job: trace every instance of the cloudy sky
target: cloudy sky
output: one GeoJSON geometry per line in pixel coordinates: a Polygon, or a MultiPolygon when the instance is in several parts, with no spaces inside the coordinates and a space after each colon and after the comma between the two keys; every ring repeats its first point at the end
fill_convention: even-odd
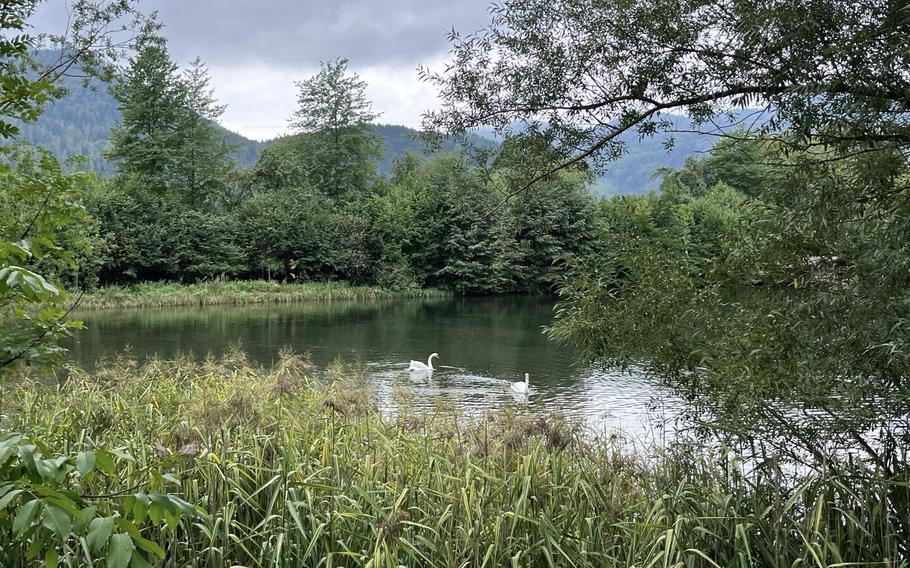
{"type": "MultiPolygon", "coordinates": [[[[296,107],[296,90],[292,82],[315,74],[321,60],[349,57],[350,68],[369,84],[367,94],[383,122],[418,126],[422,112],[436,105],[435,90],[418,80],[416,70],[419,64],[439,69],[445,62],[448,45],[444,35],[453,28],[466,34],[487,24],[489,0],[140,0],[139,7],[145,11],[158,11],[173,59],[182,66],[198,55],[208,64],[218,99],[228,105],[221,122],[230,129],[251,138],[264,139],[286,132],[286,123],[296,107]]],[[[33,22],[40,31],[58,30],[65,20],[68,0],[46,0],[33,22]]]]}

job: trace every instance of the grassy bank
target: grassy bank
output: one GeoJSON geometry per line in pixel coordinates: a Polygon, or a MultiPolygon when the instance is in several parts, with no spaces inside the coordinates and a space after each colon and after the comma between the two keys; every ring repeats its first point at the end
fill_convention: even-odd
{"type": "MultiPolygon", "coordinates": [[[[208,520],[183,520],[169,528],[159,519],[146,520],[142,536],[165,549],[165,566],[219,567],[380,566],[580,566],[828,566],[856,561],[879,566],[900,566],[902,530],[882,504],[891,491],[906,490],[906,482],[813,477],[790,489],[771,473],[745,476],[730,455],[697,456],[691,452],[629,454],[614,441],[579,437],[565,421],[551,417],[505,414],[467,421],[446,410],[429,415],[383,416],[362,389],[344,381],[344,369],[317,381],[306,361],[285,352],[275,369],[257,369],[236,352],[220,361],[154,361],[142,366],[124,358],[91,375],[78,376],[62,387],[24,380],[4,390],[4,429],[15,429],[40,442],[44,452],[71,453],[106,446],[124,457],[115,479],[85,478],[71,472],[72,486],[80,494],[109,496],[121,504],[123,515],[146,513],[132,496],[170,478],[172,491],[210,513],[208,520]]],[[[0,533],[0,564],[12,568],[25,565],[27,538],[10,541],[9,530],[0,533]]],[[[70,566],[89,566],[89,548],[72,538],[58,548],[70,566]]],[[[0,514],[0,524],[6,527],[20,503],[16,498],[0,514]]],[[[397,393],[406,409],[407,391],[397,393]]]]}
{"type": "Polygon", "coordinates": [[[160,283],[144,283],[126,287],[110,286],[85,294],[80,303],[80,308],[87,309],[214,305],[233,305],[299,302],[317,300],[366,300],[408,297],[442,297],[450,294],[442,290],[422,289],[395,291],[376,287],[354,286],[339,282],[312,282],[297,284],[286,284],[258,280],[254,281],[217,281],[194,284],[160,283]]]}

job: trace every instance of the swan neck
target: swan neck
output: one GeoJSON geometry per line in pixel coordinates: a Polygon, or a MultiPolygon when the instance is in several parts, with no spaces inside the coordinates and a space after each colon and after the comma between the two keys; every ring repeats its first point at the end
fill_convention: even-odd
{"type": "Polygon", "coordinates": [[[428,359],[427,364],[428,368],[432,369],[434,368],[432,362],[434,356],[432,354],[428,359]]]}

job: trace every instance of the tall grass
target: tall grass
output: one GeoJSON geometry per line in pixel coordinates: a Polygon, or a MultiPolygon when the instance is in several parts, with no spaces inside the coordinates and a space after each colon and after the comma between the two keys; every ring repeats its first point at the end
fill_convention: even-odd
{"type": "MultiPolygon", "coordinates": [[[[122,472],[122,487],[84,487],[84,492],[111,493],[143,487],[144,473],[166,462],[180,479],[179,495],[211,513],[210,523],[184,523],[171,534],[146,531],[167,550],[166,566],[229,567],[369,566],[373,567],[612,566],[668,567],[713,566],[906,566],[906,534],[884,505],[893,491],[907,491],[908,478],[884,479],[857,465],[848,477],[807,477],[799,486],[786,487],[774,473],[746,473],[727,452],[685,452],[626,453],[616,440],[583,437],[559,418],[507,413],[468,421],[453,413],[381,415],[362,388],[341,378],[316,380],[307,362],[287,352],[274,369],[260,369],[235,352],[218,361],[153,361],[143,365],[123,358],[91,375],[76,376],[61,387],[23,380],[3,393],[5,428],[17,428],[63,453],[104,445],[130,452],[136,461],[122,472]]],[[[2,549],[21,546],[0,534],[2,549]]]]}
{"type": "Polygon", "coordinates": [[[180,306],[263,304],[268,303],[289,303],[316,300],[373,300],[406,297],[442,297],[450,294],[444,291],[432,289],[420,289],[397,291],[377,287],[355,286],[340,282],[312,282],[296,284],[286,284],[258,280],[254,281],[215,281],[192,284],[185,284],[158,282],[136,284],[128,287],[110,286],[85,294],[81,299],[80,308],[89,309],[180,306]]]}

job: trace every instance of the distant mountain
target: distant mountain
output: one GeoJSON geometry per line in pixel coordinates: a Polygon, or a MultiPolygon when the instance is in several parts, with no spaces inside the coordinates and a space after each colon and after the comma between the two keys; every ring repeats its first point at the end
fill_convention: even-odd
{"type": "MultiPolygon", "coordinates": [[[[618,139],[626,144],[626,152],[621,158],[607,165],[595,184],[593,189],[596,194],[606,197],[619,194],[645,194],[649,191],[658,189],[660,180],[654,176],[658,169],[667,167],[677,169],[682,167],[687,157],[700,155],[709,151],[718,140],[716,136],[697,133],[698,127],[686,117],[678,115],[666,115],[673,124],[674,134],[660,134],[640,139],[636,132],[627,132],[618,139]]],[[[744,109],[736,113],[732,122],[726,123],[719,121],[719,125],[734,124],[758,125],[767,120],[769,116],[752,109],[744,109]]],[[[478,129],[475,134],[492,140],[501,141],[502,137],[497,135],[492,129],[478,129]]]]}
{"type": "MultiPolygon", "coordinates": [[[[102,157],[112,125],[120,119],[116,101],[109,95],[105,85],[95,82],[86,87],[78,79],[65,79],[63,84],[69,91],[65,97],[49,104],[37,122],[22,126],[22,139],[46,147],[62,159],[78,155],[86,156],[88,166],[97,171],[110,174],[113,167],[102,157]]],[[[653,137],[639,141],[635,134],[624,136],[629,151],[619,160],[611,164],[594,186],[594,192],[603,196],[625,193],[645,193],[650,189],[656,189],[657,182],[651,178],[656,169],[663,167],[681,168],[686,157],[709,150],[715,141],[712,137],[690,133],[675,134],[675,143],[669,152],[664,147],[665,137],[653,137]]],[[[380,174],[390,176],[394,162],[409,152],[420,154],[427,152],[424,143],[417,138],[418,132],[405,126],[378,124],[374,127],[383,141],[385,154],[378,164],[380,174]]],[[[260,142],[248,139],[219,125],[229,143],[237,147],[233,155],[239,168],[246,168],[256,164],[261,152],[274,141],[260,142]]],[[[474,145],[495,146],[498,142],[492,132],[479,131],[468,140],[474,145]]],[[[686,118],[680,117],[677,126],[678,130],[692,130],[691,124],[686,118]]],[[[455,149],[455,143],[449,140],[442,143],[441,151],[455,149]]]]}
{"type": "MultiPolygon", "coordinates": [[[[418,138],[419,131],[404,126],[387,124],[377,124],[373,126],[383,142],[384,156],[380,161],[378,167],[380,173],[385,176],[391,175],[395,161],[409,153],[420,155],[426,155],[429,151],[425,143],[418,138]]],[[[473,135],[468,138],[469,145],[480,147],[495,147],[499,144],[492,140],[477,135],[473,135]]],[[[458,144],[450,139],[443,139],[440,144],[439,151],[447,152],[457,149],[458,144]]]]}
{"type": "Polygon", "coordinates": [[[116,101],[107,93],[104,86],[96,81],[88,87],[83,86],[80,80],[65,78],[61,83],[69,91],[65,98],[48,103],[38,121],[21,125],[21,139],[46,148],[62,159],[80,155],[87,159],[87,165],[92,169],[106,173],[111,171],[110,165],[101,155],[108,145],[108,138],[111,127],[119,118],[116,101]]]}
{"type": "MultiPolygon", "coordinates": [[[[107,85],[93,79],[86,87],[81,79],[65,78],[60,83],[67,91],[66,96],[48,104],[37,122],[21,125],[22,139],[47,148],[62,159],[80,155],[86,157],[89,168],[105,173],[110,173],[114,170],[101,154],[108,146],[108,139],[112,126],[121,119],[116,100],[107,92],[107,85]]],[[[254,141],[216,125],[225,135],[227,143],[237,147],[233,155],[239,167],[244,168],[255,164],[261,151],[268,143],[254,141]]]]}
{"type": "MultiPolygon", "coordinates": [[[[710,150],[717,141],[716,137],[689,132],[681,132],[673,135],[673,146],[668,150],[665,145],[670,137],[664,133],[639,140],[638,136],[634,133],[619,137],[626,143],[627,152],[619,159],[607,165],[606,171],[598,178],[594,189],[597,194],[606,196],[629,193],[643,194],[658,188],[659,180],[653,176],[656,170],[663,167],[678,168],[682,167],[686,158],[704,153],[710,150]]],[[[688,118],[680,117],[675,120],[677,130],[694,130],[688,118]]]]}

